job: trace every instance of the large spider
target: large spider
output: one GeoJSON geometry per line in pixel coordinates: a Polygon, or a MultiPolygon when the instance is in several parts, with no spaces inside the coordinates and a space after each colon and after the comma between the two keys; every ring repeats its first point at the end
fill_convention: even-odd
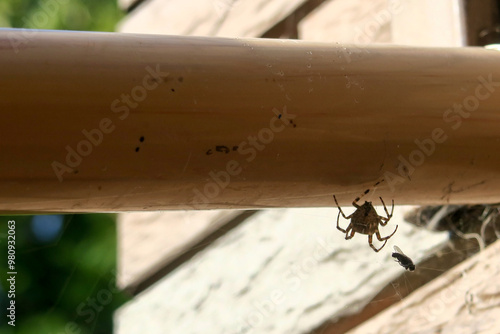
{"type": "Polygon", "coordinates": [[[345,240],[353,238],[356,232],[368,235],[368,242],[370,246],[375,252],[379,252],[385,245],[388,239],[394,235],[398,227],[397,225],[393,233],[388,236],[382,238],[378,229],[379,225],[386,226],[392,216],[394,207],[394,200],[392,200],[392,205],[391,214],[389,214],[384,202],[381,197],[379,197],[384,207],[387,217],[379,216],[371,202],[364,201],[366,202],[361,206],[356,203],[361,199],[361,197],[369,192],[367,189],[362,196],[356,198],[351,204],[356,208],[355,212],[348,216],[344,214],[334,194],[333,196],[339,210],[339,213],[337,219],[337,229],[346,234],[345,240]],[[346,230],[342,229],[339,225],[339,221],[340,213],[346,219],[352,219],[346,230]],[[378,249],[373,245],[372,240],[373,234],[376,234],[378,241],[385,241],[383,245],[378,249]]]}

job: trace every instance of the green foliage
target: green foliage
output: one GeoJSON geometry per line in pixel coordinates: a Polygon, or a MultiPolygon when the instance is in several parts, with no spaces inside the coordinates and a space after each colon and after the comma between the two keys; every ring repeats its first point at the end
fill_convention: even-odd
{"type": "MultiPolygon", "coordinates": [[[[45,333],[49,334],[76,333],[112,333],[113,312],[126,301],[126,297],[115,289],[116,261],[116,236],[115,215],[97,214],[95,215],[66,215],[62,231],[56,240],[47,244],[42,243],[35,238],[32,231],[32,216],[0,216],[0,304],[4,320],[0,322],[0,333],[45,333]],[[16,220],[16,327],[7,326],[5,312],[8,301],[6,293],[8,287],[6,279],[7,266],[7,246],[6,242],[7,222],[10,218],[16,220]]],[[[0,0],[0,27],[92,31],[114,31],[117,23],[124,15],[117,7],[117,0],[0,0]]]]}
{"type": "Polygon", "coordinates": [[[2,0],[0,3],[0,27],[40,29],[72,30],[87,31],[114,31],[117,23],[124,15],[117,7],[117,0],[2,0]]]}
{"type": "Polygon", "coordinates": [[[6,291],[8,291],[5,276],[9,270],[6,266],[7,242],[7,221],[13,218],[16,222],[16,293],[15,297],[16,309],[16,330],[3,321],[0,326],[0,333],[52,333],[56,334],[69,333],[113,333],[113,312],[128,299],[115,288],[116,264],[116,235],[115,216],[108,214],[94,214],[92,215],[65,215],[63,226],[57,238],[47,243],[42,243],[36,239],[32,229],[32,216],[0,217],[0,254],[4,254],[4,260],[0,261],[1,282],[0,307],[5,310],[8,302],[6,291]]]}

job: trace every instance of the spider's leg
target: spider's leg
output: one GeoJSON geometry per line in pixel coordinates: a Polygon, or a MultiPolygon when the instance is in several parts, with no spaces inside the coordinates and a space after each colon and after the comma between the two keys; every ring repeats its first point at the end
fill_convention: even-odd
{"type": "MultiPolygon", "coordinates": [[[[372,234],[368,236],[368,241],[370,246],[375,252],[379,252],[385,245],[387,242],[387,240],[385,240],[384,244],[379,248],[377,249],[373,244],[372,234]]],[[[379,232],[377,232],[377,236],[379,236],[379,232]]]]}
{"type": "MultiPolygon", "coordinates": [[[[370,189],[366,189],[361,195],[355,198],[355,199],[352,203],[353,206],[357,208],[361,207],[357,204],[359,202],[362,197],[370,192],[370,189]]],[[[374,185],[374,187],[380,183],[382,181],[378,182],[374,185]]]]}
{"type": "Polygon", "coordinates": [[[352,213],[350,216],[346,216],[343,212],[336,199],[335,195],[333,195],[333,197],[335,201],[340,213],[341,213],[345,220],[346,219],[350,219],[353,215],[352,213]]]}
{"type": "Polygon", "coordinates": [[[395,234],[398,228],[398,225],[396,225],[396,227],[392,234],[391,234],[387,236],[382,238],[379,231],[377,230],[376,234],[379,241],[382,241],[387,240],[395,234]]]}
{"type": "Polygon", "coordinates": [[[355,231],[356,230],[352,229],[352,225],[351,223],[347,229],[346,234],[346,235],[345,239],[348,240],[354,237],[355,233],[355,231]],[[351,229],[351,232],[348,236],[348,234],[351,229]]]}
{"type": "Polygon", "coordinates": [[[385,211],[387,215],[387,217],[385,217],[379,216],[379,217],[382,221],[379,223],[383,226],[387,225],[387,222],[392,218],[394,207],[394,200],[392,200],[392,205],[391,214],[389,214],[385,204],[382,198],[380,197],[379,197],[383,205],[385,211]]]}
{"type": "Polygon", "coordinates": [[[363,193],[364,194],[355,198],[355,199],[352,203],[352,205],[356,208],[360,208],[360,206],[361,205],[357,204],[361,198],[362,198],[365,193],[366,195],[369,191],[369,189],[368,189],[363,193]]]}
{"type": "MultiPolygon", "coordinates": [[[[361,199],[362,198],[370,192],[370,188],[369,188],[365,190],[360,196],[356,197],[352,204],[354,207],[358,208],[361,207],[357,204],[361,199]]],[[[372,187],[373,188],[374,188],[386,180],[382,179],[381,180],[376,182],[372,187]]]]}
{"type": "Polygon", "coordinates": [[[347,233],[347,231],[343,229],[339,226],[339,220],[340,214],[341,212],[339,211],[337,219],[337,229],[344,233],[347,233]]]}

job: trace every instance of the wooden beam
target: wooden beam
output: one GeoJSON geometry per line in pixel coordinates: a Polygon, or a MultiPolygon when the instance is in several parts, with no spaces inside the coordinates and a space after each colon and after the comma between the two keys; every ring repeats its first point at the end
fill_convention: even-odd
{"type": "Polygon", "coordinates": [[[391,26],[392,30],[393,43],[402,45],[423,46],[443,46],[458,47],[467,45],[466,29],[464,9],[464,0],[443,0],[439,1],[425,0],[393,0],[393,4],[399,4],[395,8],[391,26]]]}
{"type": "Polygon", "coordinates": [[[231,226],[239,226],[234,222],[243,222],[242,218],[248,217],[247,211],[239,210],[191,210],[187,211],[137,212],[119,214],[117,219],[118,243],[118,266],[117,287],[132,291],[172,264],[180,258],[186,258],[186,253],[193,251],[198,252],[211,244],[218,234],[224,234],[228,232],[231,226]]]}
{"type": "Polygon", "coordinates": [[[500,10],[498,1],[494,0],[484,0],[480,1],[468,0],[465,3],[467,33],[468,45],[481,46],[492,44],[498,44],[500,41],[500,33],[499,29],[500,21],[500,10]]]}
{"type": "Polygon", "coordinates": [[[143,0],[117,0],[119,8],[123,10],[124,11],[130,12],[134,10],[145,1],[143,0]]]}
{"type": "Polygon", "coordinates": [[[301,8],[308,8],[308,0],[218,0],[208,1],[204,0],[174,1],[150,0],[140,5],[129,15],[120,22],[118,30],[122,32],[134,33],[205,36],[244,37],[260,37],[271,29],[279,22],[285,19],[301,8]]]}
{"type": "Polygon", "coordinates": [[[497,241],[487,248],[414,292],[400,303],[394,305],[363,324],[348,332],[349,334],[374,333],[452,333],[456,332],[471,333],[489,333],[499,331],[491,330],[500,326],[500,313],[498,309],[498,287],[496,283],[500,278],[500,271],[497,263],[500,259],[500,241],[497,241]]]}
{"type": "Polygon", "coordinates": [[[500,157],[496,154],[499,140],[500,70],[500,52],[478,48],[421,48],[341,45],[285,40],[234,39],[75,32],[0,30],[0,84],[2,88],[1,113],[0,210],[4,212],[111,211],[178,209],[334,206],[332,194],[336,194],[341,205],[347,204],[378,180],[385,178],[372,200],[381,195],[389,204],[392,198],[396,204],[483,203],[500,202],[500,157]]]}
{"type": "Polygon", "coordinates": [[[335,42],[360,44],[383,43],[389,43],[392,41],[391,30],[391,24],[394,15],[401,11],[400,6],[394,6],[391,1],[383,0],[373,0],[369,1],[359,0],[336,0],[334,1],[328,1],[323,4],[315,11],[302,20],[298,26],[299,34],[300,38],[308,41],[335,42]]]}

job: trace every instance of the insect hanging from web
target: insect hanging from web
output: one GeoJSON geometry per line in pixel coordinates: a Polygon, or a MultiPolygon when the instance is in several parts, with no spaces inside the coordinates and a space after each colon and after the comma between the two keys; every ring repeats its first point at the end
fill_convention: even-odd
{"type": "Polygon", "coordinates": [[[415,270],[415,266],[412,260],[408,256],[403,253],[401,249],[397,246],[393,246],[395,252],[392,253],[392,257],[394,257],[402,267],[409,271],[413,271],[415,270]]]}
{"type": "MultiPolygon", "coordinates": [[[[381,237],[379,230],[379,225],[386,226],[392,217],[394,208],[394,200],[392,200],[392,207],[390,215],[381,197],[379,197],[383,205],[387,217],[379,216],[372,204],[373,203],[365,201],[364,205],[359,205],[358,203],[362,197],[370,192],[370,189],[367,189],[351,203],[356,208],[355,212],[348,216],[344,214],[334,194],[333,197],[337,205],[339,212],[337,219],[337,229],[346,234],[345,239],[348,240],[354,237],[356,232],[363,234],[368,235],[368,242],[370,246],[375,252],[379,252],[385,245],[388,239],[394,235],[398,228],[397,224],[393,233],[385,237],[381,237]],[[339,225],[339,219],[341,213],[345,220],[351,219],[349,226],[344,230],[339,225]],[[378,241],[385,241],[381,247],[377,249],[373,244],[373,234],[376,234],[378,241]]],[[[385,180],[381,179],[372,186],[375,187],[385,180]]]]}

